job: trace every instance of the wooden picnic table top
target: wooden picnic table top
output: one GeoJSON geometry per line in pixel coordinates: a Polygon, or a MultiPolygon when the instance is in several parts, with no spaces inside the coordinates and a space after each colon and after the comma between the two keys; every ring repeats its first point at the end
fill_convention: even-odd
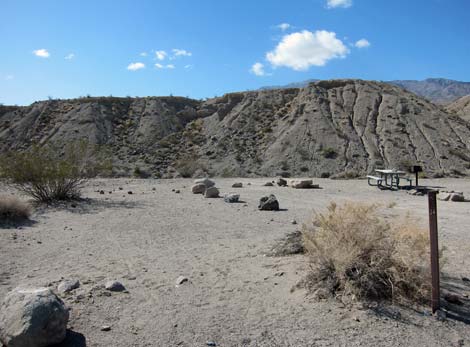
{"type": "Polygon", "coordinates": [[[377,169],[374,171],[385,174],[390,174],[390,175],[394,174],[399,175],[406,174],[406,172],[397,170],[389,169],[377,169]]]}

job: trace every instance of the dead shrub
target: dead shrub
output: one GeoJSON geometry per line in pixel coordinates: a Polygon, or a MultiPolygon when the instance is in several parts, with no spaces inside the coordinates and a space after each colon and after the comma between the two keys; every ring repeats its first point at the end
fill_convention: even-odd
{"type": "Polygon", "coordinates": [[[0,156],[0,178],[5,180],[5,183],[14,187],[38,201],[45,202],[60,200],[74,199],[80,196],[81,189],[87,180],[99,174],[111,171],[111,165],[110,156],[100,148],[85,141],[79,141],[64,145],[54,144],[49,144],[42,146],[35,145],[27,151],[21,152],[10,152],[0,156]]]}
{"type": "Polygon", "coordinates": [[[21,200],[14,196],[4,195],[0,195],[0,223],[5,222],[24,220],[29,218],[31,214],[31,206],[27,203],[21,200]]]}
{"type": "Polygon", "coordinates": [[[342,206],[331,203],[326,214],[315,214],[312,224],[305,226],[302,231],[304,247],[311,260],[311,270],[305,283],[309,290],[325,289],[332,295],[344,301],[367,299],[379,300],[388,299],[399,302],[410,300],[423,303],[430,296],[429,240],[427,232],[417,228],[415,223],[406,220],[402,223],[390,224],[377,214],[376,206],[347,203],[342,206]]]}

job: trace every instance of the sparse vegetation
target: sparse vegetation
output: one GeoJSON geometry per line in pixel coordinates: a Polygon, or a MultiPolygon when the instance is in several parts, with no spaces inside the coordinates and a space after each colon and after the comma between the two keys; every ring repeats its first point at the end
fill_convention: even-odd
{"type": "Polygon", "coordinates": [[[174,166],[181,176],[185,178],[189,178],[193,176],[196,172],[198,170],[207,171],[207,169],[197,158],[190,156],[185,156],[185,157],[178,159],[174,164],[174,166]]]}
{"type": "Polygon", "coordinates": [[[418,229],[415,223],[404,222],[400,224],[390,224],[377,214],[377,206],[348,203],[340,207],[331,202],[325,214],[316,214],[311,224],[303,227],[303,235],[304,247],[312,262],[311,272],[305,282],[306,286],[311,290],[322,289],[344,301],[353,301],[357,299],[391,299],[397,302],[411,300],[423,303],[429,296],[430,290],[429,272],[428,237],[426,231],[418,229]]]}
{"type": "Polygon", "coordinates": [[[338,154],[334,148],[329,147],[322,149],[322,154],[324,158],[329,159],[334,159],[336,158],[338,154]]]}
{"type": "Polygon", "coordinates": [[[80,195],[81,189],[88,179],[102,173],[110,172],[112,164],[103,150],[84,141],[80,141],[63,146],[56,145],[34,146],[28,151],[22,152],[10,152],[0,156],[0,178],[4,179],[6,183],[25,193],[38,201],[45,202],[60,200],[77,199],[80,195]]]}
{"type": "Polygon", "coordinates": [[[2,195],[0,198],[0,223],[10,222],[15,221],[24,220],[29,218],[31,214],[31,206],[27,203],[21,200],[14,196],[2,195]]]}

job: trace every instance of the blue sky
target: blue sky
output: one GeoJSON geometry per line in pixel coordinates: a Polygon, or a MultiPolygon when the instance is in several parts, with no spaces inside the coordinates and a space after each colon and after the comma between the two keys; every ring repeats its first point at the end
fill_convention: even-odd
{"type": "Polygon", "coordinates": [[[0,0],[0,38],[0,104],[28,104],[48,97],[69,98],[87,95],[142,96],[171,94],[198,98],[211,97],[228,92],[259,88],[268,85],[280,85],[308,79],[353,78],[384,80],[440,77],[470,81],[470,27],[468,20],[470,0],[240,0],[236,1],[214,0],[137,0],[131,1],[91,0],[0,0]]]}

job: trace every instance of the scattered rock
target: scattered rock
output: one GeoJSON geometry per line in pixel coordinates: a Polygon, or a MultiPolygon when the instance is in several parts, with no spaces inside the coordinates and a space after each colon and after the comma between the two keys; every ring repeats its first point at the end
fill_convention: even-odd
{"type": "Polygon", "coordinates": [[[470,279],[467,277],[463,277],[465,276],[461,277],[462,281],[466,282],[470,282],[470,279]]]}
{"type": "Polygon", "coordinates": [[[211,188],[207,188],[205,192],[205,198],[218,198],[219,196],[219,190],[215,187],[209,187],[211,188]]]}
{"type": "Polygon", "coordinates": [[[244,185],[240,182],[236,182],[238,183],[234,183],[232,186],[232,188],[242,188],[243,186],[244,185]]]}
{"type": "Polygon", "coordinates": [[[43,347],[62,342],[66,336],[66,330],[69,317],[69,312],[62,300],[55,295],[49,288],[27,289],[22,289],[18,288],[8,293],[0,307],[0,340],[5,346],[12,347],[43,347]]]}
{"type": "Polygon", "coordinates": [[[154,187],[153,186],[152,191],[156,191],[156,188],[154,187]]]}
{"type": "Polygon", "coordinates": [[[447,317],[446,313],[445,312],[441,310],[437,310],[434,314],[434,315],[438,321],[446,321],[447,317]]]}
{"type": "Polygon", "coordinates": [[[206,186],[204,184],[200,183],[198,184],[193,185],[191,189],[193,194],[204,194],[205,190],[206,190],[206,186]]]}
{"type": "Polygon", "coordinates": [[[100,189],[99,194],[104,195],[105,194],[104,190],[101,190],[100,189]]]}
{"type": "Polygon", "coordinates": [[[463,303],[458,295],[450,293],[448,293],[444,295],[444,298],[447,302],[458,305],[462,305],[463,303]]]}
{"type": "Polygon", "coordinates": [[[111,326],[105,325],[103,326],[102,326],[100,330],[103,331],[109,331],[111,330],[111,326]]]}
{"type": "Polygon", "coordinates": [[[216,346],[216,343],[212,341],[207,341],[206,344],[208,346],[216,346]]]}
{"type": "Polygon", "coordinates": [[[194,182],[194,184],[202,184],[207,188],[209,188],[215,186],[215,182],[209,179],[210,178],[205,178],[203,179],[196,179],[194,182]]]}
{"type": "Polygon", "coordinates": [[[447,192],[444,191],[439,193],[438,198],[439,200],[444,201],[464,202],[465,200],[463,193],[464,192],[447,191],[449,192],[447,192]]]}
{"type": "Polygon", "coordinates": [[[131,195],[134,193],[132,191],[128,191],[128,194],[131,195]]]}
{"type": "Polygon", "coordinates": [[[117,189],[122,190],[123,190],[123,187],[120,187],[117,189]]]}
{"type": "Polygon", "coordinates": [[[123,291],[126,290],[126,289],[123,284],[118,281],[114,280],[111,280],[105,283],[105,289],[110,290],[108,291],[121,292],[123,291]]]}
{"type": "Polygon", "coordinates": [[[278,178],[277,183],[278,186],[283,187],[287,186],[287,180],[286,180],[282,178],[278,178]]]}
{"type": "Polygon", "coordinates": [[[189,281],[189,279],[187,277],[183,276],[179,276],[176,281],[176,285],[178,286],[184,283],[189,281]]]}
{"type": "Polygon", "coordinates": [[[266,183],[262,185],[264,186],[269,186],[269,187],[273,186],[273,183],[271,182],[266,182],[266,183]]]}
{"type": "Polygon", "coordinates": [[[293,220],[292,219],[291,224],[296,225],[297,223],[297,221],[296,220],[293,220]]]}
{"type": "Polygon", "coordinates": [[[175,191],[176,194],[179,194],[180,192],[179,188],[178,190],[177,188],[175,191]]]}
{"type": "Polygon", "coordinates": [[[239,202],[239,199],[240,195],[238,194],[233,193],[229,193],[224,196],[224,201],[228,203],[235,203],[239,202]]]}
{"type": "Polygon", "coordinates": [[[272,193],[271,195],[262,197],[260,200],[258,208],[259,210],[270,211],[278,211],[279,209],[279,204],[277,199],[272,193]]]}
{"type": "Polygon", "coordinates": [[[288,234],[282,239],[278,241],[268,254],[269,256],[273,256],[277,257],[281,256],[285,256],[304,253],[303,241],[301,232],[298,230],[288,234]]]}
{"type": "Polygon", "coordinates": [[[317,184],[314,185],[312,180],[295,180],[291,181],[291,187],[297,189],[306,189],[319,188],[319,185],[317,184]]]}
{"type": "Polygon", "coordinates": [[[79,288],[80,284],[79,280],[75,280],[65,280],[60,283],[57,288],[57,291],[60,293],[66,293],[78,288],[79,288]]]}

